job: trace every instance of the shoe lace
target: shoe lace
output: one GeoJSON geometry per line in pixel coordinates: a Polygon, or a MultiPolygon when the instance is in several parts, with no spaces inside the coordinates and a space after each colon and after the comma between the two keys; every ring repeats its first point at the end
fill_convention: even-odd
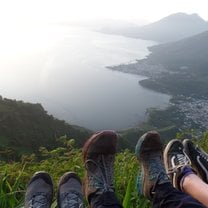
{"type": "Polygon", "coordinates": [[[93,188],[95,188],[101,191],[102,192],[108,192],[106,191],[114,192],[113,181],[114,169],[113,167],[115,155],[99,155],[96,159],[96,161],[91,159],[88,159],[85,164],[88,171],[89,179],[89,186],[93,188]],[[88,167],[90,163],[91,163],[96,166],[96,172],[94,172],[89,169],[92,169],[88,167]]]}
{"type": "Polygon", "coordinates": [[[49,200],[49,195],[45,193],[41,192],[36,192],[38,193],[34,194],[29,202],[29,208],[47,208],[51,205],[49,205],[50,198],[49,200]]]}
{"type": "Polygon", "coordinates": [[[180,168],[187,166],[191,166],[191,162],[189,158],[185,152],[184,151],[183,149],[182,152],[183,153],[180,153],[173,155],[171,159],[171,163],[172,167],[169,169],[168,173],[173,173],[175,172],[180,168]]]}
{"type": "Polygon", "coordinates": [[[67,193],[63,193],[60,198],[61,200],[61,202],[62,208],[83,208],[83,202],[81,194],[75,191],[71,191],[67,193]]]}

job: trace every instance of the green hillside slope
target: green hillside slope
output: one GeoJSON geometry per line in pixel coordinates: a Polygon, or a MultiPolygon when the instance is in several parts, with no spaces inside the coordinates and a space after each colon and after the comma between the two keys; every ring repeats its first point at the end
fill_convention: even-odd
{"type": "Polygon", "coordinates": [[[81,146],[86,138],[87,138],[91,132],[84,128],[68,124],[64,121],[59,120],[48,114],[40,104],[36,104],[26,103],[19,101],[3,98],[1,96],[0,103],[0,154],[3,158],[5,154],[8,158],[8,154],[15,156],[27,152],[37,151],[40,146],[46,147],[50,149],[54,148],[60,144],[56,139],[63,135],[67,135],[67,137],[75,139],[78,146],[81,146]]]}

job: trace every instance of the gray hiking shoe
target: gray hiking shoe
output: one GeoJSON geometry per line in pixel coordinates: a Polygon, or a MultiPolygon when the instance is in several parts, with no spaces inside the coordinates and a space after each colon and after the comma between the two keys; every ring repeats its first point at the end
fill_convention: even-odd
{"type": "Polygon", "coordinates": [[[164,152],[164,162],[166,171],[168,174],[172,182],[173,186],[179,190],[181,190],[180,181],[181,180],[179,180],[185,167],[190,167],[191,169],[191,162],[184,150],[184,146],[183,146],[182,142],[177,139],[172,139],[167,145],[164,152]]]}
{"type": "Polygon", "coordinates": [[[85,195],[89,202],[89,196],[93,194],[99,195],[108,192],[114,192],[113,180],[114,172],[114,164],[117,142],[117,134],[113,131],[103,131],[95,134],[89,139],[88,139],[83,148],[83,157],[85,165],[86,171],[86,176],[85,180],[84,189],[85,195]]]}
{"type": "Polygon", "coordinates": [[[26,192],[25,199],[25,203],[24,208],[50,208],[52,202],[53,194],[53,185],[52,180],[49,174],[43,171],[39,171],[41,172],[36,172],[31,179],[28,185],[26,192]]]}
{"type": "Polygon", "coordinates": [[[81,208],[83,207],[83,203],[82,184],[80,178],[73,172],[66,172],[61,178],[59,182],[58,189],[57,199],[57,203],[59,208],[81,208]]]}
{"type": "Polygon", "coordinates": [[[202,149],[197,146],[194,145],[189,139],[185,139],[183,142],[184,148],[186,153],[189,157],[192,163],[192,166],[197,173],[198,176],[206,183],[208,183],[208,154],[202,150],[202,149]]]}
{"type": "Polygon", "coordinates": [[[142,194],[151,200],[152,200],[155,190],[156,185],[162,184],[166,183],[170,181],[165,171],[164,165],[163,162],[163,145],[161,141],[160,136],[156,131],[150,131],[143,135],[138,141],[135,150],[136,155],[141,165],[141,176],[139,173],[137,180],[137,185],[138,191],[141,195],[142,194]]]}

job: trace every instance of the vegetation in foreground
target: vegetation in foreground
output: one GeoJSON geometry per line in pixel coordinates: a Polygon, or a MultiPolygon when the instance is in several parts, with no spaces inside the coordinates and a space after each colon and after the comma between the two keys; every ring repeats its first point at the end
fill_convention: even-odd
{"type": "MultiPolygon", "coordinates": [[[[73,147],[75,141],[62,136],[60,139],[64,145],[64,147],[60,147],[50,151],[43,147],[39,147],[39,154],[23,155],[20,161],[7,163],[3,161],[0,162],[1,167],[0,172],[0,208],[15,208],[22,207],[27,184],[34,172],[41,170],[47,171],[52,177],[54,182],[55,190],[56,192],[59,178],[67,171],[75,171],[83,180],[84,176],[84,171],[81,150],[73,147]]],[[[115,168],[115,183],[116,193],[119,199],[123,204],[124,208],[150,208],[150,202],[142,196],[138,196],[136,188],[136,176],[140,168],[137,160],[134,154],[128,150],[124,150],[116,155],[115,168]]],[[[208,151],[208,133],[205,133],[201,139],[195,140],[205,151],[208,151]]],[[[185,138],[187,134],[178,134],[178,138],[185,138]]],[[[52,208],[56,207],[55,196],[52,208]]]]}
{"type": "MultiPolygon", "coordinates": [[[[24,200],[24,196],[26,189],[27,184],[31,177],[36,171],[42,170],[46,171],[52,176],[56,192],[59,178],[67,171],[73,171],[77,173],[83,180],[84,176],[84,171],[82,159],[82,154],[80,149],[73,148],[69,146],[65,148],[59,148],[49,151],[43,147],[40,148],[40,153],[38,156],[34,154],[27,156],[22,156],[21,162],[13,162],[9,163],[1,162],[0,179],[0,207],[5,208],[22,207],[24,200]]],[[[147,207],[149,201],[143,200],[139,200],[136,190],[135,181],[135,177],[137,173],[138,169],[138,163],[136,158],[133,153],[127,150],[124,151],[116,155],[115,170],[115,187],[117,191],[116,193],[120,201],[124,203],[125,207],[147,207]]],[[[54,202],[52,207],[56,207],[56,202],[54,196],[54,202]]]]}

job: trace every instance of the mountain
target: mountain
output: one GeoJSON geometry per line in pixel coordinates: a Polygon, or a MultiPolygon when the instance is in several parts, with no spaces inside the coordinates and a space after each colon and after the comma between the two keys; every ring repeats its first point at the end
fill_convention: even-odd
{"type": "Polygon", "coordinates": [[[190,15],[183,13],[178,13],[167,16],[158,21],[143,26],[137,27],[132,27],[122,31],[120,30],[116,31],[115,29],[114,31],[110,30],[110,31],[106,30],[106,32],[115,33],[135,38],[138,38],[148,40],[152,40],[158,42],[167,42],[176,41],[187,37],[192,36],[205,31],[208,30],[208,23],[199,16],[196,14],[190,14],[190,15]]]}
{"type": "Polygon", "coordinates": [[[196,74],[205,73],[208,75],[208,31],[196,35],[188,38],[187,38],[174,42],[149,47],[149,49],[152,53],[148,56],[148,60],[151,62],[155,63],[159,63],[171,70],[176,71],[184,69],[188,70],[189,68],[189,72],[194,71],[198,73],[196,74]]]}
{"type": "Polygon", "coordinates": [[[84,128],[73,125],[69,125],[64,121],[59,120],[48,114],[40,104],[36,104],[26,103],[22,101],[18,101],[0,97],[0,158],[4,157],[4,154],[10,154],[15,157],[24,153],[29,153],[37,151],[41,145],[49,149],[55,148],[61,144],[56,139],[66,134],[67,138],[74,139],[77,145],[77,146],[81,147],[84,142],[89,136],[91,133],[91,131],[84,128]]]}
{"type": "MultiPolygon", "coordinates": [[[[201,99],[208,99],[208,36],[208,31],[202,33],[189,38],[184,39],[176,42],[168,43],[150,47],[152,53],[144,60],[148,65],[163,66],[167,71],[157,75],[157,77],[153,76],[149,79],[143,80],[139,83],[143,85],[142,86],[157,90],[162,92],[177,96],[182,95],[186,97],[201,99]]],[[[139,62],[136,65],[138,69],[139,62]]],[[[147,67],[147,70],[151,67],[147,67]]]]}
{"type": "Polygon", "coordinates": [[[196,14],[189,15],[184,13],[176,13],[178,14],[173,14],[158,21],[148,25],[139,28],[134,35],[135,37],[140,38],[153,40],[159,42],[167,42],[179,40],[202,32],[208,30],[208,23],[196,14]]]}

